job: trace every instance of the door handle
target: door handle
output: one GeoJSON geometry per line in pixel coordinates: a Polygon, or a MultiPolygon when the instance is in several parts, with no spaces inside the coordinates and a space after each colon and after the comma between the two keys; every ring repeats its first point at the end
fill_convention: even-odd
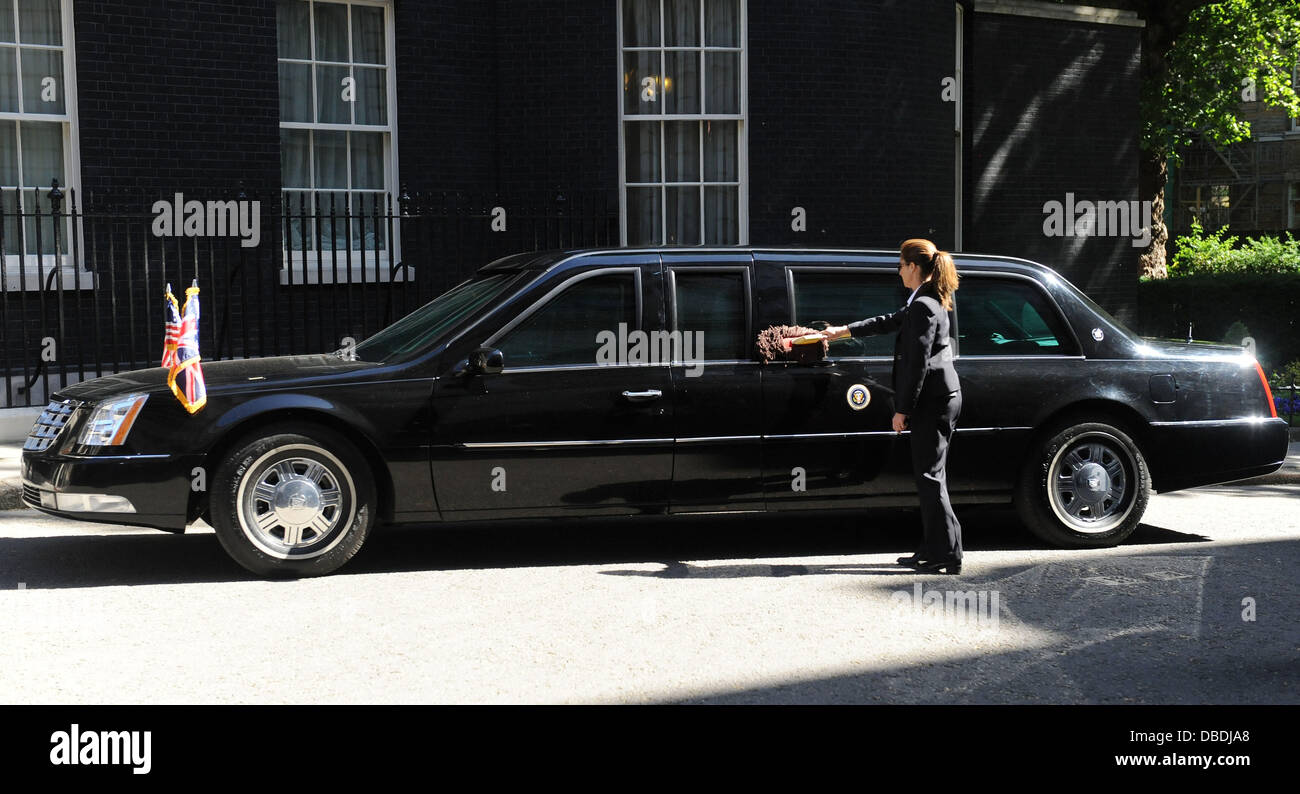
{"type": "Polygon", "coordinates": [[[622,396],[630,402],[645,402],[660,399],[663,391],[656,389],[637,392],[623,390],[622,396]]]}

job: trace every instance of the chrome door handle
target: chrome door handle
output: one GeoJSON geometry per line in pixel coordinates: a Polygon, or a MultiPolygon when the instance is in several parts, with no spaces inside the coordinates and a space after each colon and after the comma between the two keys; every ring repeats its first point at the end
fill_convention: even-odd
{"type": "Polygon", "coordinates": [[[652,389],[650,390],[637,392],[629,391],[623,391],[622,396],[630,402],[642,402],[656,400],[662,398],[662,390],[652,389]]]}

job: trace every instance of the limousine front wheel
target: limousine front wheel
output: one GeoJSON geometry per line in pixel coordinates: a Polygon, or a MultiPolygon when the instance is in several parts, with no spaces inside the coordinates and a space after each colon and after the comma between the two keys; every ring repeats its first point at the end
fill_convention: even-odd
{"type": "Polygon", "coordinates": [[[211,503],[212,522],[221,545],[233,559],[248,570],[261,575],[314,576],[334,571],[354,556],[364,542],[375,519],[375,489],[364,459],[346,439],[322,427],[285,427],[271,436],[251,437],[237,443],[215,477],[211,503]]]}
{"type": "Polygon", "coordinates": [[[1022,520],[1035,535],[1055,545],[1077,547],[1097,547],[1119,544],[1135,530],[1148,504],[1150,493],[1150,473],[1140,450],[1129,435],[1115,426],[1098,422],[1060,426],[1046,432],[1025,467],[1016,502],[1022,520]]]}

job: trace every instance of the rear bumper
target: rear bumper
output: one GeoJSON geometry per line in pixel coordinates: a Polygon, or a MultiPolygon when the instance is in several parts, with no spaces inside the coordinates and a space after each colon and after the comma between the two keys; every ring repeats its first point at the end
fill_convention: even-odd
{"type": "Polygon", "coordinates": [[[1146,452],[1151,463],[1154,490],[1162,492],[1223,483],[1268,474],[1277,470],[1285,463],[1289,443],[1287,423],[1281,419],[1249,419],[1151,423],[1146,452]]]}
{"type": "Polygon", "coordinates": [[[182,531],[186,527],[193,468],[201,461],[191,456],[145,455],[78,457],[24,453],[22,460],[23,501],[29,506],[49,514],[79,520],[150,527],[175,532],[182,531]],[[83,510],[87,501],[111,503],[115,510],[83,510]],[[129,504],[130,511],[122,511],[129,504]],[[76,505],[70,509],[64,505],[76,505]]]}

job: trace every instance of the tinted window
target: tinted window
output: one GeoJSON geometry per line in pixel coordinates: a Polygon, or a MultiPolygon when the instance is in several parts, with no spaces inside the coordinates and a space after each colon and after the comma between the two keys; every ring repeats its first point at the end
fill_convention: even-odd
{"type": "Polygon", "coordinates": [[[703,334],[704,360],[735,360],[752,358],[746,309],[748,298],[745,287],[744,272],[705,272],[676,270],[673,274],[676,325],[673,330],[703,334]]]}
{"type": "Polygon", "coordinates": [[[618,334],[620,322],[630,331],[637,328],[636,305],[636,283],[634,275],[621,273],[591,277],[572,284],[496,342],[495,346],[502,351],[505,367],[550,366],[597,363],[598,336],[603,330],[618,334]]]}
{"type": "Polygon", "coordinates": [[[357,345],[355,352],[359,360],[375,362],[389,361],[419,352],[432,346],[444,333],[506,292],[518,279],[518,274],[495,274],[461,284],[357,345]]]}
{"type": "Polygon", "coordinates": [[[1075,354],[1074,345],[1055,309],[1040,289],[1026,282],[976,277],[961,280],[956,297],[960,355],[1030,355],[1075,354]]]}
{"type": "MultiPolygon", "coordinates": [[[[794,323],[800,325],[821,321],[834,325],[843,325],[878,315],[892,313],[903,307],[910,293],[895,275],[854,272],[835,273],[819,272],[801,272],[793,271],[794,290],[794,323]]],[[[893,356],[893,333],[832,342],[828,352],[831,357],[893,356]]]]}

